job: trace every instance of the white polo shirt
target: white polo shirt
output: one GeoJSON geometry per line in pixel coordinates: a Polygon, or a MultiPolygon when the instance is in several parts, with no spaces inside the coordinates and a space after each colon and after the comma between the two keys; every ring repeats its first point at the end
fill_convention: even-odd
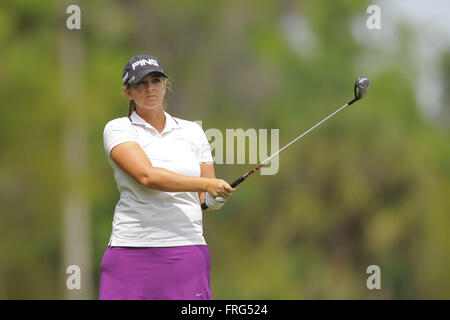
{"type": "Polygon", "coordinates": [[[200,177],[200,162],[213,162],[208,141],[202,129],[197,123],[172,117],[165,111],[166,119],[164,130],[160,133],[135,112],[131,116],[114,119],[106,124],[104,131],[104,147],[114,172],[114,176],[120,193],[120,198],[115,209],[109,246],[152,247],[165,247],[189,245],[202,245],[206,244],[203,234],[202,212],[197,192],[163,192],[142,186],[138,182],[119,167],[110,157],[111,150],[119,144],[132,141],[137,142],[149,158],[153,166],[163,168],[182,175],[200,177]]]}

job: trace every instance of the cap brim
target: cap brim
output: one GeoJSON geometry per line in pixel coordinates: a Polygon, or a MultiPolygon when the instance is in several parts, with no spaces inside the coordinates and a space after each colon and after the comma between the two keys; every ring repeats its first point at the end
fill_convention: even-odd
{"type": "MultiPolygon", "coordinates": [[[[134,75],[134,79],[132,81],[130,80],[127,82],[130,84],[136,84],[140,81],[147,75],[150,73],[156,72],[159,73],[166,78],[168,78],[168,77],[165,73],[160,70],[156,68],[147,68],[142,70],[141,70],[137,73],[134,75]]],[[[130,77],[130,78],[131,79],[133,76],[130,77]]]]}

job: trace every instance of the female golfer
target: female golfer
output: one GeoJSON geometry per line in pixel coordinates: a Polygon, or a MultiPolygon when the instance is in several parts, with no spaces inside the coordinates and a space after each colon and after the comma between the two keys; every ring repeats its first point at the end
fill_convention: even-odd
{"type": "Polygon", "coordinates": [[[213,161],[208,141],[201,127],[193,122],[172,117],[164,110],[163,101],[166,91],[168,78],[157,58],[146,55],[140,55],[132,58],[127,62],[123,71],[124,94],[130,101],[128,117],[117,118],[107,123],[104,130],[104,147],[109,161],[114,171],[114,177],[120,192],[120,198],[115,208],[111,238],[102,260],[99,299],[211,299],[210,280],[210,256],[203,234],[201,203],[203,199],[212,210],[220,208],[235,189],[222,179],[215,179],[213,161]]]}

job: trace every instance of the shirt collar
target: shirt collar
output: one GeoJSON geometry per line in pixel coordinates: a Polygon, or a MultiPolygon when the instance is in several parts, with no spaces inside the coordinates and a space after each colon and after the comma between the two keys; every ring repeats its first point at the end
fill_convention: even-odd
{"type": "Polygon", "coordinates": [[[172,130],[177,128],[180,126],[177,120],[171,116],[171,115],[166,112],[164,112],[166,116],[166,120],[165,127],[163,131],[164,132],[172,130]]]}
{"type": "MultiPolygon", "coordinates": [[[[168,132],[174,129],[179,127],[179,123],[172,116],[166,112],[164,112],[166,119],[165,126],[161,134],[165,132],[168,132]]],[[[141,117],[138,115],[136,111],[133,111],[133,112],[130,117],[131,121],[135,124],[143,125],[147,127],[151,128],[157,132],[157,131],[152,125],[147,122],[141,117]]]]}

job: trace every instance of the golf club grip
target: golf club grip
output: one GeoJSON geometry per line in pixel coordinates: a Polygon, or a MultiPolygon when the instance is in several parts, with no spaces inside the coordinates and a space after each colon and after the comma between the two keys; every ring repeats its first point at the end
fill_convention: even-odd
{"type": "Polygon", "coordinates": [[[229,185],[233,188],[234,188],[239,185],[239,184],[245,180],[246,179],[242,176],[236,180],[229,185]]]}
{"type": "MultiPolygon", "coordinates": [[[[236,180],[232,183],[229,185],[233,188],[234,188],[246,179],[242,176],[236,180]]],[[[208,207],[204,201],[201,205],[202,210],[206,210],[208,207]]]]}

